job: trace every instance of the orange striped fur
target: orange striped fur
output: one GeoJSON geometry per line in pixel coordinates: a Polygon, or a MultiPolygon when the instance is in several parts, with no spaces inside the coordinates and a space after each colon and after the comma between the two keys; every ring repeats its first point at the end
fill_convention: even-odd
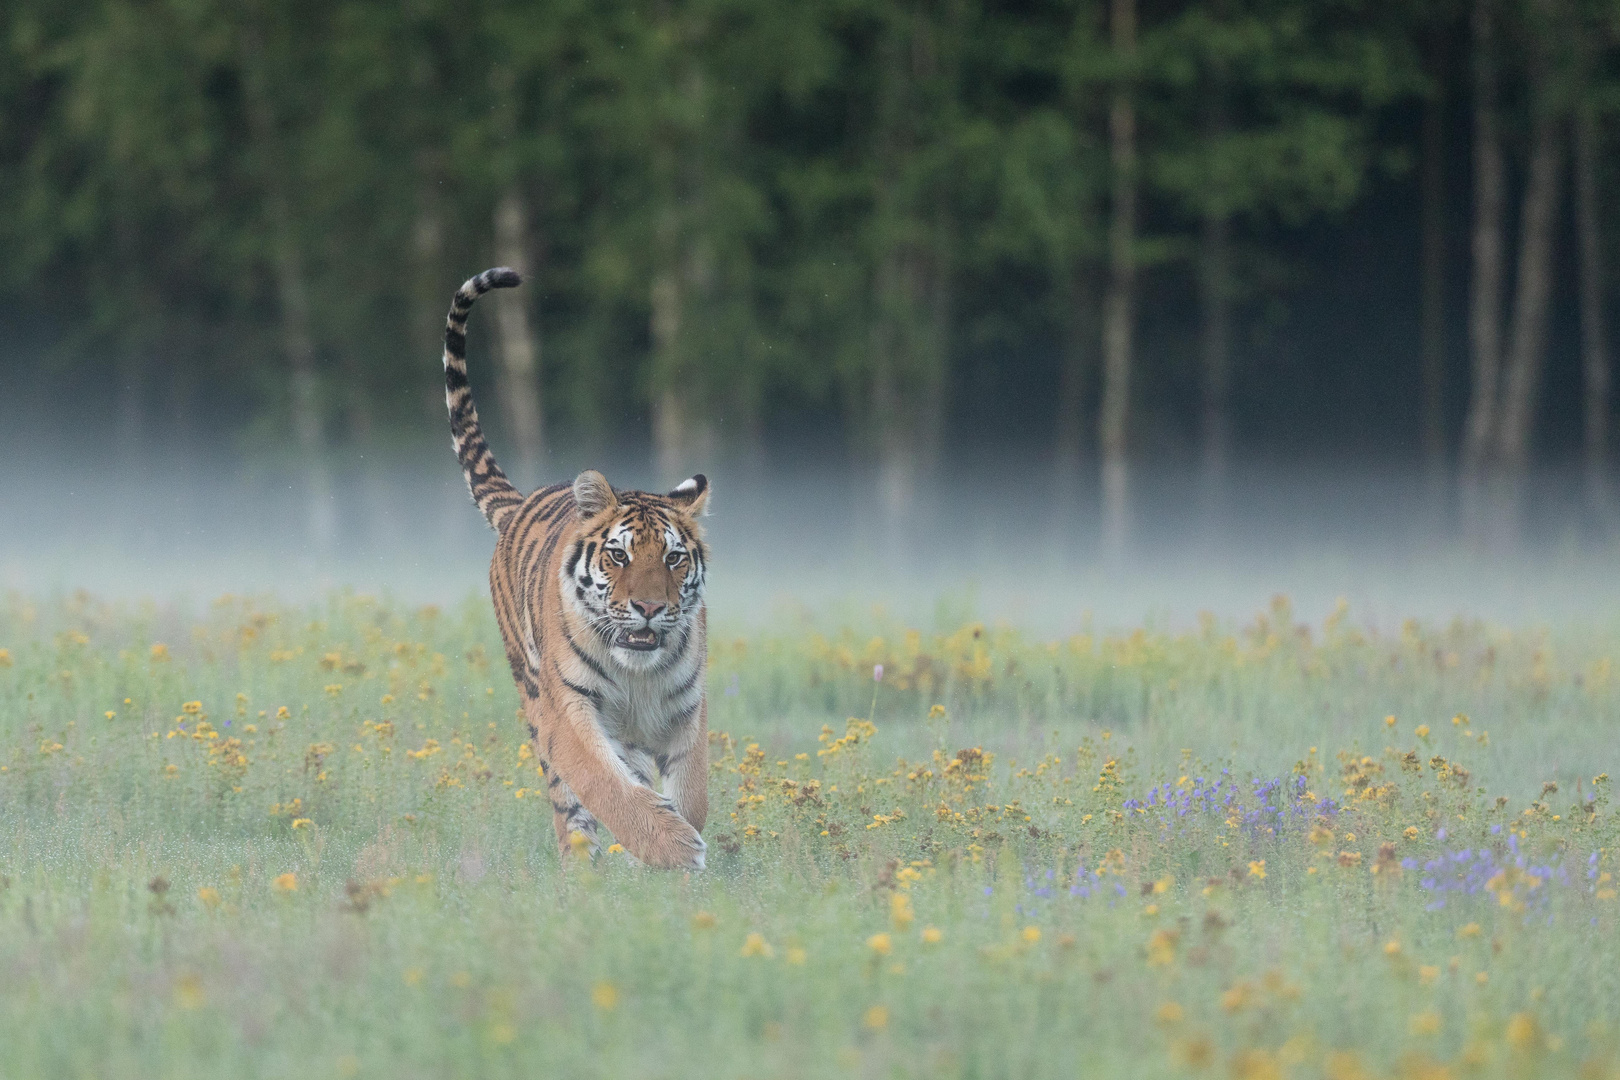
{"type": "Polygon", "coordinates": [[[484,440],[468,383],[465,356],[466,319],[476,299],[491,289],[517,286],[517,273],[499,267],[472,278],[457,291],[446,325],[444,363],[452,441],[473,499],[499,537],[489,573],[493,604],[535,749],[545,773],[559,847],[567,857],[577,834],[595,855],[599,821],[632,856],[653,867],[703,868],[706,848],[700,833],[707,817],[706,616],[703,598],[708,554],[697,519],[706,512],[710,486],[699,474],[666,495],[616,490],[595,470],[523,497],[507,479],[484,440]]]}

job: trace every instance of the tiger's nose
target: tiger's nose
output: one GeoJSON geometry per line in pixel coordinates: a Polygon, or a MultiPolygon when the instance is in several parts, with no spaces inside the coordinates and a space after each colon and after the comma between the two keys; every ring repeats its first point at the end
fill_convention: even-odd
{"type": "Polygon", "coordinates": [[[649,621],[666,607],[666,603],[635,600],[631,600],[632,607],[641,613],[649,621]]]}

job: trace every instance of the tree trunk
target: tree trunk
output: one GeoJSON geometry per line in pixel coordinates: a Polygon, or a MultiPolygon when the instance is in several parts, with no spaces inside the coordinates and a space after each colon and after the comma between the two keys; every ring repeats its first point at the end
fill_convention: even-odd
{"type": "Polygon", "coordinates": [[[1085,414],[1088,388],[1097,359],[1100,330],[1100,307],[1092,275],[1078,268],[1070,285],[1066,334],[1059,376],[1057,407],[1057,435],[1055,443],[1055,482],[1061,492],[1071,497],[1078,486],[1081,468],[1087,455],[1085,414]]]}
{"type": "Polygon", "coordinates": [[[882,546],[891,555],[903,550],[904,526],[911,516],[919,467],[919,450],[915,436],[915,425],[919,402],[907,399],[906,378],[914,327],[910,301],[916,266],[909,264],[906,252],[891,250],[882,255],[873,278],[875,312],[869,343],[871,379],[870,411],[876,442],[877,490],[882,546]]]}
{"type": "Polygon", "coordinates": [[[510,188],[498,199],[493,217],[496,263],[513,268],[529,283],[528,288],[507,293],[496,298],[495,307],[503,384],[501,390],[504,413],[517,451],[513,477],[521,487],[535,485],[542,475],[544,451],[542,397],[537,373],[540,343],[529,318],[529,306],[536,293],[532,277],[527,206],[518,191],[510,188]]]}
{"type": "Polygon", "coordinates": [[[445,279],[443,218],[437,188],[443,170],[437,154],[423,150],[415,154],[416,194],[411,239],[411,301],[410,338],[412,357],[420,355],[423,363],[410,365],[406,370],[423,372],[425,385],[422,390],[425,419],[432,431],[445,425],[445,406],[442,379],[427,378],[429,357],[436,364],[443,346],[443,329],[452,291],[459,282],[452,283],[445,279]]]}
{"type": "Polygon", "coordinates": [[[242,57],[247,118],[259,170],[259,182],[276,289],[282,346],[288,364],[290,413],[294,434],[303,459],[306,477],[306,526],[311,545],[322,551],[330,549],[335,540],[336,520],[333,488],[326,461],[317,372],[317,362],[306,275],[289,199],[288,150],[281,142],[267,84],[267,61],[258,28],[250,17],[244,32],[242,57]]]}
{"type": "Polygon", "coordinates": [[[146,449],[146,407],[145,396],[146,368],[143,346],[126,346],[117,366],[118,388],[114,446],[118,461],[126,468],[142,460],[146,449]]]}
{"type": "Polygon", "coordinates": [[[283,344],[290,370],[290,397],[293,428],[305,462],[307,485],[307,509],[310,540],[320,550],[330,549],[335,539],[336,525],[334,496],[325,456],[315,352],[307,290],[301,257],[291,233],[291,220],[283,201],[272,199],[279,209],[272,212],[277,236],[276,275],[283,344]]]}
{"type": "Polygon", "coordinates": [[[1479,529],[1480,489],[1496,426],[1496,400],[1501,362],[1503,255],[1504,167],[1498,125],[1493,0],[1475,0],[1472,12],[1474,104],[1472,267],[1469,326],[1471,357],[1471,385],[1462,456],[1462,499],[1465,522],[1472,533],[1479,529]]]}
{"type": "Polygon", "coordinates": [[[1446,213],[1445,166],[1445,126],[1447,65],[1442,60],[1436,64],[1433,92],[1424,100],[1422,123],[1421,205],[1421,301],[1420,372],[1422,392],[1422,445],[1432,504],[1439,504],[1447,466],[1445,419],[1445,253],[1446,213]]]}
{"type": "MultiPolygon", "coordinates": [[[[1230,348],[1233,289],[1230,243],[1231,222],[1223,191],[1214,191],[1216,201],[1205,208],[1198,266],[1198,285],[1201,320],[1200,347],[1202,365],[1200,422],[1202,482],[1200,492],[1206,515],[1214,519],[1223,505],[1230,450],[1230,348]]],[[[1229,132],[1228,91],[1229,78],[1225,58],[1216,54],[1209,63],[1204,120],[1204,144],[1212,154],[1218,153],[1229,132]]],[[[1214,9],[1217,18],[1225,19],[1227,4],[1218,0],[1214,9]]]]}
{"type": "Polygon", "coordinates": [[[657,483],[671,486],[679,481],[688,461],[691,422],[682,380],[683,372],[679,354],[683,320],[683,293],[679,271],[671,259],[656,271],[650,287],[650,330],[654,355],[654,369],[659,378],[652,401],[652,430],[657,483]]]}
{"type": "Polygon", "coordinates": [[[1224,213],[1214,212],[1206,215],[1203,228],[1199,281],[1201,313],[1201,352],[1203,371],[1201,422],[1203,493],[1207,509],[1217,509],[1223,504],[1230,450],[1230,345],[1232,280],[1230,242],[1230,220],[1224,213]]]}
{"type": "MultiPolygon", "coordinates": [[[[1103,497],[1102,508],[1102,545],[1104,558],[1115,563],[1123,559],[1129,542],[1129,503],[1126,444],[1134,327],[1136,176],[1135,116],[1131,85],[1134,80],[1127,73],[1116,90],[1110,111],[1112,198],[1109,238],[1109,283],[1105,301],[1103,337],[1104,363],[1099,429],[1103,497]]],[[[1113,52],[1122,66],[1134,62],[1136,19],[1135,0],[1112,0],[1110,20],[1113,52]]]]}
{"type": "Polygon", "coordinates": [[[916,430],[920,482],[930,486],[941,469],[946,425],[950,334],[955,299],[950,265],[946,253],[953,249],[952,234],[948,212],[940,208],[936,213],[928,249],[915,253],[918,261],[917,293],[914,299],[914,309],[923,324],[919,329],[921,387],[918,394],[916,430]]]}
{"type": "Polygon", "coordinates": [[[1581,101],[1574,119],[1575,206],[1580,278],[1579,291],[1583,385],[1584,482],[1588,507],[1595,519],[1607,527],[1613,511],[1608,474],[1608,424],[1610,408],[1611,378],[1607,345],[1607,330],[1603,303],[1605,286],[1596,173],[1597,137],[1595,113],[1589,101],[1581,101]]]}
{"type": "Polygon", "coordinates": [[[1551,114],[1545,102],[1538,101],[1533,126],[1529,174],[1523,198],[1515,300],[1500,418],[1497,451],[1506,474],[1518,485],[1528,466],[1545,351],[1552,268],[1552,244],[1560,187],[1561,155],[1561,118],[1551,114]]]}

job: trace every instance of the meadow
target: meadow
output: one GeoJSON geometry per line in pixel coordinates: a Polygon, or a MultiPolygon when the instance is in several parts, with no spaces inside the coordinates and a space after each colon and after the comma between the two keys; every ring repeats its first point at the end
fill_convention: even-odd
{"type": "Polygon", "coordinates": [[[609,848],[597,859],[556,853],[547,805],[486,600],[437,611],[346,593],[307,608],[229,597],[198,610],[78,596],[0,598],[0,1075],[8,1077],[1159,1077],[1519,1077],[1620,1075],[1617,833],[1606,771],[1616,769],[1620,628],[1508,629],[1467,622],[1371,629],[1346,610],[1304,626],[1280,597],[1249,621],[1036,640],[942,607],[936,626],[909,628],[872,611],[788,613],[767,629],[715,629],[709,678],[712,769],[709,870],[694,875],[648,872],[609,848]]]}

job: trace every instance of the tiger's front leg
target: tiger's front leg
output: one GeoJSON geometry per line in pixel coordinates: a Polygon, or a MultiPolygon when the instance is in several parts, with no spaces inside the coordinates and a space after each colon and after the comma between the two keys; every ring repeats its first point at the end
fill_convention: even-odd
{"type": "MultiPolygon", "coordinates": [[[[593,705],[583,697],[566,702],[555,717],[544,717],[537,700],[525,701],[525,710],[537,732],[538,751],[547,763],[548,784],[555,773],[558,791],[567,791],[587,815],[582,818],[575,811],[563,812],[568,803],[554,796],[554,822],[564,854],[570,849],[574,822],[603,822],[629,853],[651,867],[703,869],[707,847],[695,828],[678,811],[673,801],[647,785],[639,782],[602,731],[593,705]]],[[[587,834],[587,841],[594,841],[594,828],[587,834]]]]}

